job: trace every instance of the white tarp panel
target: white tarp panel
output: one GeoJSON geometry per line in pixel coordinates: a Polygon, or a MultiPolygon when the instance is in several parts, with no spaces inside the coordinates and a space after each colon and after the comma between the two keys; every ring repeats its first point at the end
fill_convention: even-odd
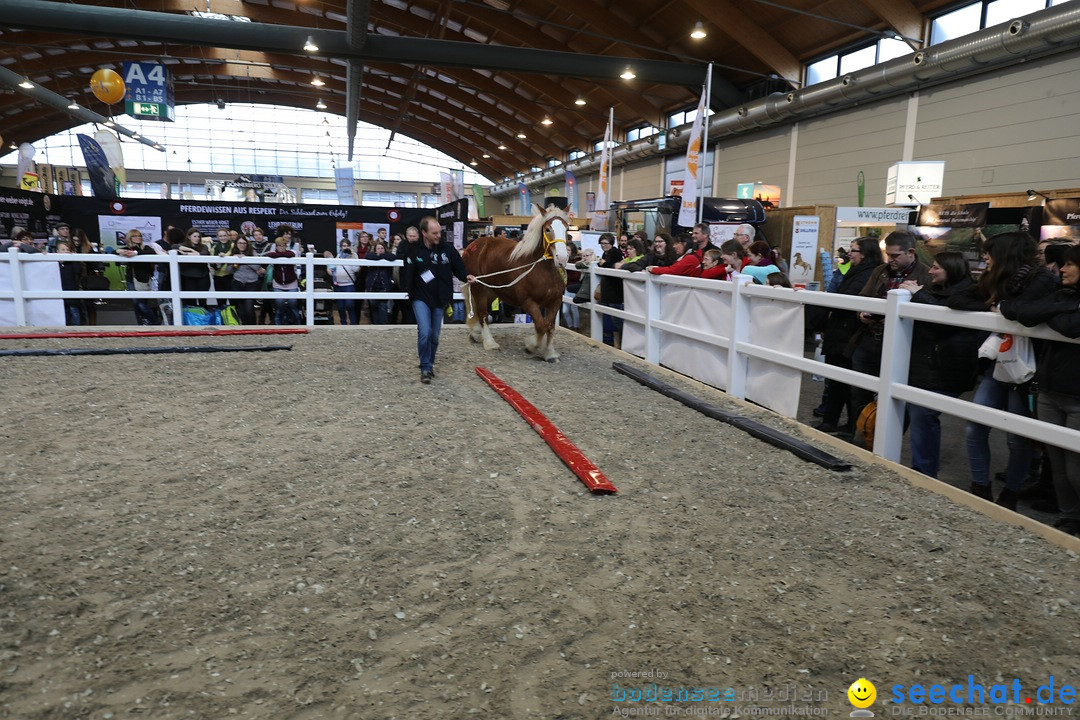
{"type": "MultiPolygon", "coordinates": [[[[728,338],[732,319],[731,293],[675,286],[660,285],[661,299],[660,319],[674,324],[728,338]]],[[[660,351],[660,364],[717,388],[727,389],[728,358],[726,349],[663,332],[660,351]]]]}
{"type": "MultiPolygon", "coordinates": [[[[645,356],[645,324],[625,321],[623,327],[621,349],[626,352],[644,358],[645,356]]],[[[641,315],[643,318],[646,314],[646,283],[628,280],[623,282],[624,294],[624,307],[626,312],[641,315]]]]}
{"type": "MultiPolygon", "coordinates": [[[[803,305],[770,298],[742,298],[750,303],[750,332],[747,342],[797,356],[802,353],[804,337],[803,305]]],[[[748,361],[745,391],[746,399],[773,410],[787,417],[794,418],[797,411],[802,375],[800,371],[751,357],[748,361]]]]}
{"type": "MultiPolygon", "coordinates": [[[[59,263],[47,262],[27,262],[19,264],[22,275],[22,286],[24,291],[61,291],[59,263]]],[[[36,299],[25,302],[27,326],[48,327],[62,327],[66,325],[66,316],[62,299],[36,299]]],[[[0,327],[16,327],[15,308],[14,300],[2,299],[0,303],[0,327]]],[[[0,262],[0,291],[12,293],[11,262],[0,262]]]]}

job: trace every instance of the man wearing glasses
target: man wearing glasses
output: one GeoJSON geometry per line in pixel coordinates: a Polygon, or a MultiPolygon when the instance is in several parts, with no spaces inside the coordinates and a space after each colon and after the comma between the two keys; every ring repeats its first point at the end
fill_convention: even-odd
{"type": "Polygon", "coordinates": [[[743,223],[737,226],[732,238],[740,242],[744,249],[748,249],[753,242],[756,234],[755,228],[751,225],[743,223]]]}

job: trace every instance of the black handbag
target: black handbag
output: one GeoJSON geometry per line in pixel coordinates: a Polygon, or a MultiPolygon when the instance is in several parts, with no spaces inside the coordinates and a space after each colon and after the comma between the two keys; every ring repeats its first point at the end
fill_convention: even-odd
{"type": "Polygon", "coordinates": [[[109,291],[109,281],[101,272],[95,272],[84,277],[83,282],[83,288],[87,291],[109,291]]]}

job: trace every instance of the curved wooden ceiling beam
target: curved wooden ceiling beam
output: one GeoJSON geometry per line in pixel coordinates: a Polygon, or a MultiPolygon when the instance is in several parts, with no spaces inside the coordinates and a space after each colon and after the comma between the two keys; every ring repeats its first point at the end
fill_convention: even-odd
{"type": "Polygon", "coordinates": [[[768,32],[736,6],[727,0],[682,0],[698,14],[720,29],[748,52],[772,69],[781,77],[793,83],[801,83],[802,67],[800,61],[768,32]]]}
{"type": "Polygon", "coordinates": [[[901,35],[921,41],[924,39],[924,15],[908,0],[860,0],[860,2],[871,10],[895,31],[901,35]]]}
{"type": "MultiPolygon", "coordinates": [[[[529,95],[548,100],[544,104],[554,108],[563,107],[575,97],[574,92],[561,83],[542,75],[514,75],[497,73],[516,86],[520,85],[527,89],[529,95]]],[[[385,4],[379,11],[379,19],[393,18],[393,23],[379,23],[400,34],[403,29],[415,34],[422,32],[424,19],[416,15],[396,9],[385,4]]],[[[622,104],[636,100],[638,96],[626,93],[624,97],[604,89],[603,93],[611,103],[622,104]]],[[[448,75],[457,75],[471,72],[471,69],[440,66],[435,71],[448,75]]],[[[520,34],[529,28],[515,28],[514,32],[507,30],[499,30],[525,46],[520,34]]],[[[450,39],[463,42],[475,42],[463,33],[450,32],[450,39]]],[[[544,112],[534,116],[533,124],[542,119],[544,112]]],[[[515,92],[510,88],[502,87],[500,93],[515,92]]],[[[594,132],[603,133],[602,128],[594,128],[594,132]]],[[[526,100],[518,95],[521,100],[526,100]]]]}

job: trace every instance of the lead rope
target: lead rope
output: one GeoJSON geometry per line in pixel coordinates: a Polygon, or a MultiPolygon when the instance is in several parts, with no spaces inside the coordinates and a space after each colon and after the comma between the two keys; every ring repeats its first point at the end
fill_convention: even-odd
{"type": "MultiPolygon", "coordinates": [[[[494,272],[483,275],[475,276],[477,282],[482,285],[491,289],[501,289],[511,287],[528,275],[532,268],[540,262],[546,259],[546,256],[542,256],[531,264],[494,272]],[[510,283],[503,285],[493,285],[482,281],[481,278],[486,278],[495,276],[522,269],[526,269],[521,274],[510,283]]],[[[471,297],[471,289],[469,283],[462,286],[463,295],[468,295],[467,304],[469,311],[466,318],[471,319],[475,317],[475,309],[471,297]]]]}

